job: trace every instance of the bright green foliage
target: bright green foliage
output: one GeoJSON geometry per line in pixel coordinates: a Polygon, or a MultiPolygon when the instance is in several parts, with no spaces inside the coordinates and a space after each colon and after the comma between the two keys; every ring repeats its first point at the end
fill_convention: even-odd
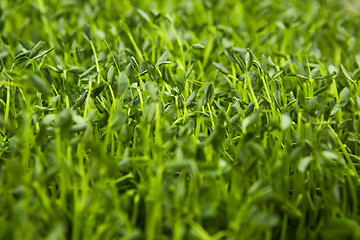
{"type": "Polygon", "coordinates": [[[317,239],[360,239],[360,215],[359,211],[360,173],[360,15],[356,0],[246,0],[242,1],[218,0],[167,1],[131,0],[116,1],[0,0],[0,7],[0,219],[0,239],[92,239],[97,240],[120,239],[178,240],[317,239]]]}

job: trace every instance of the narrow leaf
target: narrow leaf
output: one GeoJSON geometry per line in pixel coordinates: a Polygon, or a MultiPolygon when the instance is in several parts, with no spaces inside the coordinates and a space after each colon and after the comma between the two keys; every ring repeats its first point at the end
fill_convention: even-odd
{"type": "Polygon", "coordinates": [[[29,50],[22,52],[15,56],[14,60],[12,61],[16,64],[24,61],[28,59],[29,59],[30,50],[29,50]]]}
{"type": "Polygon", "coordinates": [[[75,109],[79,107],[84,103],[86,99],[88,94],[88,90],[87,90],[83,92],[78,98],[75,103],[72,107],[72,109],[75,109]]]}
{"type": "Polygon", "coordinates": [[[109,85],[112,85],[113,82],[115,77],[115,69],[113,65],[111,65],[108,71],[107,76],[107,81],[109,85]]]}
{"type": "Polygon", "coordinates": [[[253,57],[251,53],[249,52],[247,52],[245,56],[245,62],[247,71],[249,71],[252,65],[253,59],[253,57]]]}
{"type": "Polygon", "coordinates": [[[151,21],[149,15],[143,10],[141,9],[137,9],[137,11],[149,24],[151,21]]]}
{"type": "Polygon", "coordinates": [[[281,74],[285,71],[283,70],[281,70],[276,72],[272,75],[271,80],[275,80],[277,78],[281,75],[283,75],[281,74]]]}
{"type": "Polygon", "coordinates": [[[159,65],[165,64],[172,63],[166,60],[168,60],[168,51],[166,51],[166,53],[165,51],[157,61],[156,66],[157,67],[161,66],[159,65]]]}
{"type": "Polygon", "coordinates": [[[127,121],[128,115],[126,110],[121,110],[117,112],[116,112],[113,117],[112,122],[110,124],[111,129],[115,131],[116,131],[120,130],[121,126],[127,121]]]}
{"type": "Polygon", "coordinates": [[[221,63],[213,62],[213,64],[218,70],[224,74],[226,74],[226,76],[229,72],[228,71],[221,63]]]}
{"type": "Polygon", "coordinates": [[[246,68],[244,61],[240,58],[234,55],[232,56],[235,61],[241,70],[244,71],[246,68]]]}
{"type": "Polygon", "coordinates": [[[2,58],[0,58],[0,73],[3,71],[4,67],[4,63],[2,58]]]}
{"type": "Polygon", "coordinates": [[[335,105],[332,109],[330,115],[330,117],[335,116],[337,112],[338,112],[340,108],[340,104],[339,103],[335,105]]]}
{"type": "Polygon", "coordinates": [[[37,59],[43,57],[44,56],[53,50],[55,49],[53,47],[49,49],[41,52],[34,57],[33,59],[37,59]]]}
{"type": "Polygon", "coordinates": [[[187,70],[185,74],[185,79],[188,79],[192,71],[194,66],[193,67],[193,63],[187,70]]]}
{"type": "Polygon", "coordinates": [[[32,49],[30,53],[29,58],[31,59],[37,55],[41,50],[45,44],[45,42],[41,41],[39,41],[32,49]]]}
{"type": "Polygon", "coordinates": [[[42,65],[41,70],[44,76],[48,83],[52,84],[53,82],[53,78],[50,72],[48,67],[44,66],[43,67],[42,65]]]}
{"type": "Polygon", "coordinates": [[[304,173],[310,164],[312,160],[312,156],[308,156],[301,158],[299,161],[298,166],[298,170],[303,173],[303,171],[304,173]]]}
{"type": "Polygon", "coordinates": [[[353,81],[352,77],[343,65],[342,63],[341,65],[341,69],[344,74],[346,78],[352,82],[353,82],[353,81]]]}
{"type": "Polygon", "coordinates": [[[356,97],[355,98],[355,103],[357,110],[360,110],[360,97],[358,96],[356,97]]]}
{"type": "Polygon", "coordinates": [[[34,74],[30,76],[30,81],[35,87],[39,91],[44,95],[47,96],[51,95],[51,91],[50,88],[46,82],[39,76],[35,74],[34,74]]]}
{"type": "Polygon", "coordinates": [[[90,41],[92,40],[91,32],[90,29],[90,25],[89,27],[88,23],[85,22],[84,26],[84,30],[86,38],[90,41]]]}
{"type": "Polygon", "coordinates": [[[349,88],[345,87],[340,93],[339,99],[341,107],[342,107],[346,106],[349,100],[350,96],[350,92],[349,88]]]}
{"type": "Polygon", "coordinates": [[[282,114],[281,117],[280,122],[280,126],[283,131],[284,131],[290,128],[292,120],[291,122],[291,120],[290,116],[287,114],[282,114]]]}
{"type": "Polygon", "coordinates": [[[89,75],[96,69],[96,65],[93,65],[93,66],[89,68],[85,71],[79,76],[80,79],[84,78],[89,75]]]}
{"type": "Polygon", "coordinates": [[[205,48],[202,44],[198,43],[196,43],[192,45],[192,48],[197,49],[204,49],[205,48]]]}
{"type": "Polygon", "coordinates": [[[117,96],[119,97],[123,95],[126,91],[128,87],[129,83],[129,80],[127,76],[124,72],[121,72],[118,82],[117,92],[117,96]]]}
{"type": "Polygon", "coordinates": [[[95,98],[96,97],[102,92],[105,87],[105,83],[101,83],[99,86],[94,89],[93,90],[91,93],[91,98],[95,98]]]}
{"type": "Polygon", "coordinates": [[[193,91],[187,98],[185,102],[185,106],[188,107],[189,107],[191,103],[192,103],[195,98],[197,93],[195,92],[197,91],[193,91]]]}

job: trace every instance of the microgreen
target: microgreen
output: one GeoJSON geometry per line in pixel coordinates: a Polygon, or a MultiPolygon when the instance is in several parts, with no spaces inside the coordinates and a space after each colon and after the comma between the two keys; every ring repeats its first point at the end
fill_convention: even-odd
{"type": "Polygon", "coordinates": [[[217,239],[360,239],[360,218],[359,207],[360,177],[360,68],[359,7],[356,1],[285,0],[225,1],[208,0],[166,1],[56,1],[30,0],[14,1],[2,0],[0,7],[0,239],[150,239],[200,239],[204,240],[217,239]]]}

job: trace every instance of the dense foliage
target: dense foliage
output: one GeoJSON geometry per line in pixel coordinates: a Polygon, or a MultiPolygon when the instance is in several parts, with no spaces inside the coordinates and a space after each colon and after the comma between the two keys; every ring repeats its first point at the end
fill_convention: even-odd
{"type": "Polygon", "coordinates": [[[1,0],[0,5],[0,130],[0,239],[151,239],[200,239],[204,240],[217,239],[359,239],[360,144],[360,15],[355,1],[319,0],[259,0],[229,1],[211,0],[175,1],[125,0],[119,1],[1,0]]]}

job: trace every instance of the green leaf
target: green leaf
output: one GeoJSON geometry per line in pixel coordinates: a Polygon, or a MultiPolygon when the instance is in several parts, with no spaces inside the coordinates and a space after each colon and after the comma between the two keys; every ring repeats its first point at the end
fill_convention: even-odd
{"type": "Polygon", "coordinates": [[[30,49],[31,47],[29,43],[27,43],[29,42],[23,39],[20,39],[20,42],[22,46],[26,49],[30,49]]]}
{"type": "Polygon", "coordinates": [[[73,120],[71,110],[67,108],[66,108],[62,110],[56,115],[56,126],[63,130],[70,130],[70,128],[72,125],[73,120]]]}
{"type": "Polygon", "coordinates": [[[44,66],[43,67],[42,65],[41,70],[44,76],[48,83],[52,84],[53,82],[53,78],[48,67],[44,66]]]}
{"type": "Polygon", "coordinates": [[[82,79],[88,76],[96,69],[96,65],[94,65],[92,66],[82,73],[79,77],[81,79],[82,79]]]}
{"type": "Polygon", "coordinates": [[[96,97],[102,92],[105,87],[105,83],[100,83],[99,86],[94,89],[93,90],[91,93],[91,98],[95,98],[96,97]]]}
{"type": "Polygon", "coordinates": [[[151,20],[149,16],[145,11],[141,9],[137,9],[137,11],[149,24],[151,21],[151,20]]]}
{"type": "Polygon", "coordinates": [[[49,49],[41,52],[34,57],[33,58],[33,59],[37,59],[42,57],[49,53],[50,52],[54,50],[53,46],[52,48],[49,49]]]}
{"type": "Polygon", "coordinates": [[[245,56],[245,63],[247,71],[249,71],[252,66],[253,60],[253,55],[249,52],[247,52],[245,56]]]}
{"type": "Polygon", "coordinates": [[[351,119],[348,119],[342,122],[338,125],[338,129],[340,130],[344,130],[348,128],[352,125],[353,121],[353,119],[349,118],[351,119]]]}
{"type": "Polygon", "coordinates": [[[108,71],[107,76],[107,81],[110,86],[111,86],[114,80],[115,76],[115,69],[114,65],[111,65],[108,71]]]}
{"type": "Polygon", "coordinates": [[[309,80],[309,77],[308,77],[298,74],[295,75],[301,79],[308,80],[309,80]]]}
{"type": "Polygon", "coordinates": [[[191,93],[187,98],[185,102],[185,106],[188,107],[189,107],[191,103],[192,103],[195,98],[197,94],[197,93],[196,91],[192,91],[191,93]]]}
{"type": "Polygon", "coordinates": [[[37,55],[41,50],[45,44],[45,42],[41,41],[39,41],[32,49],[29,55],[30,60],[31,59],[37,55]]]}
{"type": "Polygon", "coordinates": [[[310,164],[313,159],[312,156],[308,156],[301,158],[299,161],[298,166],[298,170],[303,173],[304,173],[310,164]]]}
{"type": "Polygon", "coordinates": [[[56,118],[56,115],[54,114],[49,114],[45,116],[44,117],[41,121],[41,124],[45,126],[48,126],[54,122],[56,118]]]}
{"type": "Polygon", "coordinates": [[[326,159],[337,160],[339,159],[339,157],[336,153],[332,151],[329,151],[325,150],[327,151],[322,151],[321,153],[326,159]]]}
{"type": "Polygon", "coordinates": [[[355,60],[359,68],[360,66],[360,54],[358,54],[355,56],[355,60]]]}
{"type": "Polygon", "coordinates": [[[72,109],[75,109],[79,107],[84,103],[86,99],[88,94],[88,90],[85,90],[78,98],[75,103],[72,107],[72,109]]]}
{"type": "Polygon", "coordinates": [[[84,25],[84,32],[87,39],[87,40],[92,41],[92,37],[90,29],[90,25],[89,27],[88,23],[85,22],[84,25]]]}
{"type": "Polygon", "coordinates": [[[79,116],[75,115],[73,118],[74,123],[71,128],[70,130],[71,132],[75,132],[77,133],[81,131],[84,131],[86,129],[87,125],[87,124],[83,118],[79,116]]]}
{"type": "Polygon", "coordinates": [[[0,58],[0,73],[3,71],[4,67],[4,63],[2,58],[0,58]]]}
{"type": "Polygon", "coordinates": [[[192,64],[187,70],[184,76],[185,79],[188,79],[193,69],[194,65],[192,64]]]}
{"type": "Polygon", "coordinates": [[[206,85],[204,88],[207,102],[211,102],[213,98],[214,94],[214,90],[215,88],[213,83],[212,82],[207,84],[206,85]]]}
{"type": "Polygon", "coordinates": [[[346,106],[349,101],[350,96],[350,92],[349,88],[345,87],[340,93],[339,99],[341,107],[342,107],[346,106]]]}
{"type": "Polygon", "coordinates": [[[320,80],[330,78],[336,75],[337,74],[335,71],[331,73],[320,77],[316,77],[312,80],[320,80]]]}
{"type": "Polygon", "coordinates": [[[242,98],[242,94],[236,89],[232,89],[231,92],[233,97],[240,101],[242,98]]]}
{"type": "Polygon", "coordinates": [[[29,55],[31,51],[29,50],[22,52],[15,56],[14,60],[13,61],[15,65],[29,59],[29,55]]]}
{"type": "Polygon", "coordinates": [[[329,89],[329,85],[326,85],[322,87],[314,92],[314,94],[315,96],[320,94],[324,92],[329,89]]]}
{"type": "Polygon", "coordinates": [[[355,99],[355,103],[357,110],[360,110],[360,97],[358,96],[356,96],[355,99]]]}
{"type": "Polygon", "coordinates": [[[353,79],[356,83],[360,78],[360,69],[356,69],[358,70],[354,73],[353,79]]]}
{"type": "Polygon", "coordinates": [[[180,96],[183,91],[184,91],[186,83],[185,72],[183,75],[182,81],[179,87],[178,96],[180,96]]]}
{"type": "Polygon", "coordinates": [[[353,82],[352,76],[351,76],[343,65],[342,63],[341,65],[341,69],[344,74],[346,78],[352,82],[353,82]]]}
{"type": "Polygon", "coordinates": [[[343,218],[344,219],[337,219],[333,218],[328,220],[327,221],[324,225],[321,231],[322,239],[332,240],[345,239],[359,239],[360,235],[360,226],[355,220],[343,218]]]}
{"type": "Polygon", "coordinates": [[[131,78],[133,76],[134,70],[132,62],[132,60],[126,67],[125,71],[127,76],[131,78]]]}
{"type": "Polygon", "coordinates": [[[116,112],[114,115],[110,124],[110,126],[113,131],[117,131],[120,130],[121,126],[127,121],[128,117],[127,111],[123,109],[121,110],[116,112]]]}
{"type": "Polygon", "coordinates": [[[283,131],[284,131],[290,128],[292,121],[289,115],[287,114],[282,114],[280,120],[280,126],[283,131]]]}
{"type": "Polygon", "coordinates": [[[245,132],[247,130],[248,126],[252,125],[251,124],[255,123],[255,122],[260,114],[259,113],[261,112],[256,111],[252,113],[243,120],[242,124],[242,128],[245,132]]]}
{"type": "Polygon", "coordinates": [[[252,114],[255,106],[254,102],[250,102],[247,109],[245,113],[245,116],[247,116],[251,114],[251,112],[252,114]]]}
{"type": "Polygon", "coordinates": [[[253,153],[262,159],[266,159],[267,157],[266,151],[265,150],[262,145],[256,142],[252,141],[248,143],[248,147],[249,146],[251,150],[252,148],[253,153]]]}
{"type": "Polygon", "coordinates": [[[182,81],[180,86],[179,89],[179,94],[178,92],[179,96],[183,91],[185,89],[186,81],[189,77],[193,69],[193,63],[187,70],[187,71],[183,73],[182,81]]]}
{"type": "Polygon", "coordinates": [[[242,71],[245,71],[246,67],[245,63],[244,62],[241,58],[238,57],[233,54],[232,53],[232,57],[235,61],[239,67],[242,71]]]}
{"type": "Polygon", "coordinates": [[[274,80],[280,76],[281,76],[284,71],[285,70],[281,70],[276,72],[272,75],[271,80],[274,80]]]}
{"type": "Polygon", "coordinates": [[[174,24],[174,22],[171,16],[167,13],[166,13],[164,17],[168,20],[170,24],[174,24]]]}
{"type": "Polygon", "coordinates": [[[51,90],[49,86],[41,77],[36,74],[32,74],[29,79],[32,84],[34,85],[37,90],[41,92],[44,96],[48,96],[51,95],[51,90]]]}
{"type": "Polygon", "coordinates": [[[117,96],[119,97],[123,96],[126,91],[128,88],[129,84],[129,80],[127,76],[124,72],[121,72],[120,76],[118,80],[117,92],[117,96]]]}
{"type": "Polygon", "coordinates": [[[2,42],[6,45],[9,45],[10,43],[8,39],[5,35],[1,35],[0,37],[2,42]]]}
{"type": "Polygon", "coordinates": [[[314,97],[310,99],[306,105],[306,109],[310,112],[314,110],[315,109],[317,109],[320,104],[319,102],[319,98],[318,96],[314,96],[314,97]]]}
{"type": "Polygon", "coordinates": [[[238,122],[239,122],[239,121],[242,116],[241,112],[238,113],[229,120],[230,124],[232,124],[232,125],[238,122]]]}
{"type": "Polygon", "coordinates": [[[168,60],[168,51],[165,51],[159,59],[157,60],[156,67],[158,67],[163,64],[168,64],[172,62],[166,60],[168,60]]]}
{"type": "Polygon", "coordinates": [[[215,150],[219,149],[220,148],[222,143],[225,139],[225,129],[223,123],[224,120],[222,116],[219,116],[219,121],[216,125],[214,130],[213,130],[208,138],[204,143],[204,145],[206,145],[210,143],[215,150]]]}
{"type": "Polygon", "coordinates": [[[145,85],[145,87],[150,96],[153,101],[156,101],[158,98],[159,90],[155,85],[153,82],[146,82],[145,85]]]}
{"type": "Polygon", "coordinates": [[[140,67],[136,59],[134,59],[136,58],[132,56],[130,57],[132,68],[138,73],[140,73],[140,67]]]}
{"type": "Polygon", "coordinates": [[[339,103],[337,104],[333,107],[331,111],[330,116],[331,117],[335,116],[337,112],[338,112],[340,108],[340,104],[339,103]]]}
{"type": "Polygon", "coordinates": [[[302,212],[291,203],[287,201],[288,202],[286,202],[282,204],[281,205],[281,209],[288,215],[292,218],[298,219],[302,217],[302,212]]]}
{"type": "Polygon", "coordinates": [[[146,113],[146,121],[149,123],[151,123],[153,120],[155,116],[155,104],[156,103],[152,102],[148,105],[147,105],[145,109],[146,113]]]}
{"type": "Polygon", "coordinates": [[[79,75],[83,73],[83,70],[80,68],[76,66],[72,65],[68,67],[67,70],[69,72],[74,73],[79,75]]]}
{"type": "Polygon", "coordinates": [[[195,49],[200,49],[201,50],[205,48],[202,44],[198,43],[196,43],[192,45],[192,48],[195,49]]]}
{"type": "Polygon", "coordinates": [[[148,74],[148,67],[146,62],[144,61],[142,61],[140,65],[140,76],[142,76],[146,74],[147,72],[148,74]]]}
{"type": "Polygon", "coordinates": [[[229,73],[228,71],[221,63],[213,62],[213,65],[221,72],[226,75],[229,73]]]}

